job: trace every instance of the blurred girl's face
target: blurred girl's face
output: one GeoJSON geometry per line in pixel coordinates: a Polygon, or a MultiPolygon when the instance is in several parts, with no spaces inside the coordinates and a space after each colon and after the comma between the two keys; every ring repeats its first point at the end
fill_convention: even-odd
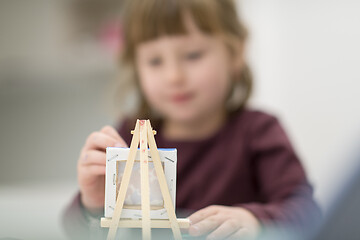
{"type": "Polygon", "coordinates": [[[186,35],[168,36],[164,36],[157,39],[142,43],[136,48],[136,64],[141,88],[146,100],[150,106],[162,115],[166,120],[187,123],[202,120],[224,111],[225,107],[225,102],[230,89],[231,83],[232,65],[229,51],[224,42],[219,38],[215,36],[210,36],[200,32],[194,23],[190,18],[185,18],[185,25],[190,33],[186,35]]]}

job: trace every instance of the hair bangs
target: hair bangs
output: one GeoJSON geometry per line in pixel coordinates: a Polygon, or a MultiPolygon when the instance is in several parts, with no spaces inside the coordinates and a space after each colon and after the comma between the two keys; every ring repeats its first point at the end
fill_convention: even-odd
{"type": "Polygon", "coordinates": [[[187,29],[185,23],[185,17],[188,13],[197,27],[202,31],[206,33],[211,33],[220,32],[220,25],[214,16],[215,8],[212,4],[203,4],[207,0],[200,1],[178,0],[148,0],[144,1],[138,0],[131,0],[128,4],[127,10],[124,14],[124,50],[122,58],[126,62],[130,62],[134,60],[136,46],[141,43],[155,39],[164,36],[182,35],[187,33],[187,29]],[[208,20],[212,18],[212,22],[208,20]]]}

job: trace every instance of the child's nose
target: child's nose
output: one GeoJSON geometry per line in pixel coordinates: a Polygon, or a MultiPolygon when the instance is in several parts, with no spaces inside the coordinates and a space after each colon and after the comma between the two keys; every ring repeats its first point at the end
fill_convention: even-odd
{"type": "Polygon", "coordinates": [[[168,63],[166,67],[166,81],[168,84],[175,85],[181,84],[184,80],[184,78],[183,69],[182,69],[180,64],[176,62],[172,62],[174,63],[168,63]]]}

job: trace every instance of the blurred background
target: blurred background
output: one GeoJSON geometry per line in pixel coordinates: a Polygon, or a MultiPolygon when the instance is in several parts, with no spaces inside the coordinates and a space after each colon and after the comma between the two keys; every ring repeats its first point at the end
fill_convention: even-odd
{"type": "MultiPolygon", "coordinates": [[[[113,83],[122,73],[117,70],[116,53],[121,49],[119,19],[121,1],[82,0],[64,1],[32,0],[27,1],[13,0],[0,0],[0,233],[0,237],[11,237],[23,239],[65,239],[60,223],[60,214],[77,191],[76,162],[81,148],[88,134],[107,124],[117,125],[115,109],[123,107],[115,103],[112,93],[113,83]]],[[[239,11],[251,32],[246,55],[255,75],[255,91],[251,103],[255,107],[269,112],[278,116],[286,129],[306,168],[310,180],[315,188],[315,197],[325,211],[330,206],[337,191],[357,163],[352,155],[359,145],[360,125],[360,113],[358,105],[360,101],[360,25],[360,2],[355,0],[334,1],[330,0],[304,1],[269,0],[238,0],[239,11]]]]}

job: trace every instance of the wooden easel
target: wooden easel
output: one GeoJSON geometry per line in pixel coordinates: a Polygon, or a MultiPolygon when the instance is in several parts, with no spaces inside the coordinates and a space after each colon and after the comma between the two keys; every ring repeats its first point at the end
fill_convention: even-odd
{"type": "Polygon", "coordinates": [[[151,240],[151,228],[171,228],[175,240],[182,240],[180,228],[189,228],[189,219],[177,219],[170,195],[154,136],[156,132],[152,130],[149,120],[137,120],[135,130],[132,131],[133,137],[131,142],[129,155],[127,160],[114,211],[112,218],[101,218],[101,227],[108,227],[109,229],[107,240],[114,240],[118,227],[133,228],[142,228],[142,238],[151,240]],[[140,142],[140,163],[141,185],[141,202],[142,218],[141,220],[129,219],[120,219],[129,182],[134,163],[137,149],[140,142]],[[148,144],[149,146],[150,153],[154,166],[164,202],[164,205],[170,219],[157,219],[159,220],[150,219],[150,194],[149,187],[148,164],[148,144]]]}

